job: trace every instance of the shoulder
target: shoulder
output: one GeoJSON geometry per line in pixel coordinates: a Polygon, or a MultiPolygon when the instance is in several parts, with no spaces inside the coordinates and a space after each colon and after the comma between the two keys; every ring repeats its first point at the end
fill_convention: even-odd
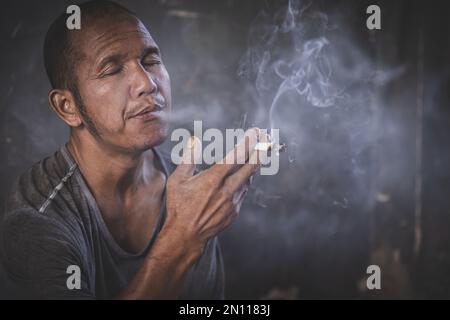
{"type": "Polygon", "coordinates": [[[20,175],[13,184],[8,198],[6,204],[6,208],[5,217],[11,212],[19,210],[43,210],[49,197],[55,197],[62,187],[63,184],[69,185],[68,181],[76,168],[70,167],[59,150],[52,155],[41,160],[33,165],[20,175]]]}
{"type": "MultiPolygon", "coordinates": [[[[18,258],[27,256],[30,250],[38,252],[42,250],[61,249],[61,244],[66,247],[78,242],[76,232],[78,232],[76,217],[76,208],[72,199],[73,190],[66,191],[74,187],[68,182],[68,177],[71,170],[60,153],[56,153],[34,164],[19,177],[14,184],[6,204],[6,208],[0,220],[0,242],[2,251],[6,252],[18,258]]],[[[29,256],[40,257],[35,254],[29,256]]]]}

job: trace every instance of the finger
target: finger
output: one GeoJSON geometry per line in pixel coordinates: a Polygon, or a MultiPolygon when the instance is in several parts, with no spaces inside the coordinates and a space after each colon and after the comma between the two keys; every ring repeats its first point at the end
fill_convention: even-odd
{"type": "MultiPolygon", "coordinates": [[[[255,152],[253,152],[250,159],[249,158],[249,163],[262,164],[266,162],[270,148],[264,148],[260,149],[255,146],[255,152]]],[[[269,134],[265,133],[261,134],[259,142],[263,145],[269,143],[271,143],[271,138],[269,134]]]]}
{"type": "Polygon", "coordinates": [[[199,139],[195,136],[191,136],[188,140],[186,146],[183,150],[182,158],[180,163],[172,174],[177,176],[181,179],[188,178],[194,175],[196,168],[196,163],[198,163],[201,158],[201,143],[199,139]]]}
{"type": "Polygon", "coordinates": [[[215,165],[210,168],[211,171],[219,175],[224,178],[228,175],[232,173],[246,163],[254,150],[254,148],[257,143],[259,139],[260,131],[258,128],[251,128],[245,132],[244,136],[240,139],[237,145],[226,155],[224,159],[215,165]]]}
{"type": "MultiPolygon", "coordinates": [[[[232,193],[244,184],[248,182],[253,175],[259,169],[262,162],[267,156],[267,151],[259,150],[255,150],[251,155],[249,161],[244,165],[240,168],[233,174],[228,177],[225,183],[225,187],[228,188],[232,193]]],[[[269,137],[266,133],[261,136],[260,142],[270,142],[269,137]]]]}

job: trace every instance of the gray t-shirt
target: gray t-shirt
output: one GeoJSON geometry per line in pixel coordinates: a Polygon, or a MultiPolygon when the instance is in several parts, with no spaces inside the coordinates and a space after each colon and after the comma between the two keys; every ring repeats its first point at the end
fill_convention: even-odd
{"type": "MultiPolygon", "coordinates": [[[[162,206],[160,217],[151,239],[146,248],[140,254],[132,254],[123,250],[113,238],[103,219],[96,202],[74,160],[64,145],[60,150],[34,165],[23,174],[14,185],[0,225],[0,248],[4,282],[0,286],[3,296],[9,298],[52,299],[111,299],[117,296],[128,284],[140,267],[153,244],[165,220],[165,206],[162,206]],[[81,289],[68,289],[67,278],[74,274],[74,269],[67,269],[72,265],[79,266],[81,273],[81,289]]],[[[204,253],[187,274],[181,299],[224,299],[224,274],[222,258],[217,237],[208,242],[204,253]]],[[[175,167],[161,153],[154,149],[167,177],[175,167]]],[[[76,283],[72,277],[69,283],[76,283]]]]}

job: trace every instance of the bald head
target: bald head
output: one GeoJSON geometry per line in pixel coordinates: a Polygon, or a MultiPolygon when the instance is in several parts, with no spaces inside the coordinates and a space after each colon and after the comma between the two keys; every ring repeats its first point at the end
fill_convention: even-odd
{"type": "Polygon", "coordinates": [[[95,0],[78,5],[81,10],[81,30],[69,30],[65,24],[69,14],[63,13],[54,20],[46,34],[44,45],[44,63],[47,74],[53,89],[67,89],[72,91],[76,91],[77,81],[75,72],[77,65],[84,57],[83,45],[89,33],[95,25],[114,25],[117,21],[130,20],[137,20],[136,16],[132,12],[120,5],[110,1],[99,0],[95,0]]]}

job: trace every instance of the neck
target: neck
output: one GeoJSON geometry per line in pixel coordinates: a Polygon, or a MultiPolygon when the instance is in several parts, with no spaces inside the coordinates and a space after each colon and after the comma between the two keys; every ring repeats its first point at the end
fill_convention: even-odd
{"type": "Polygon", "coordinates": [[[80,137],[72,133],[67,147],[77,163],[79,168],[92,191],[96,197],[109,198],[113,198],[124,195],[129,188],[134,188],[143,183],[146,184],[150,182],[156,170],[154,153],[152,149],[143,152],[129,153],[118,151],[106,145],[89,135],[89,137],[80,137]]]}

